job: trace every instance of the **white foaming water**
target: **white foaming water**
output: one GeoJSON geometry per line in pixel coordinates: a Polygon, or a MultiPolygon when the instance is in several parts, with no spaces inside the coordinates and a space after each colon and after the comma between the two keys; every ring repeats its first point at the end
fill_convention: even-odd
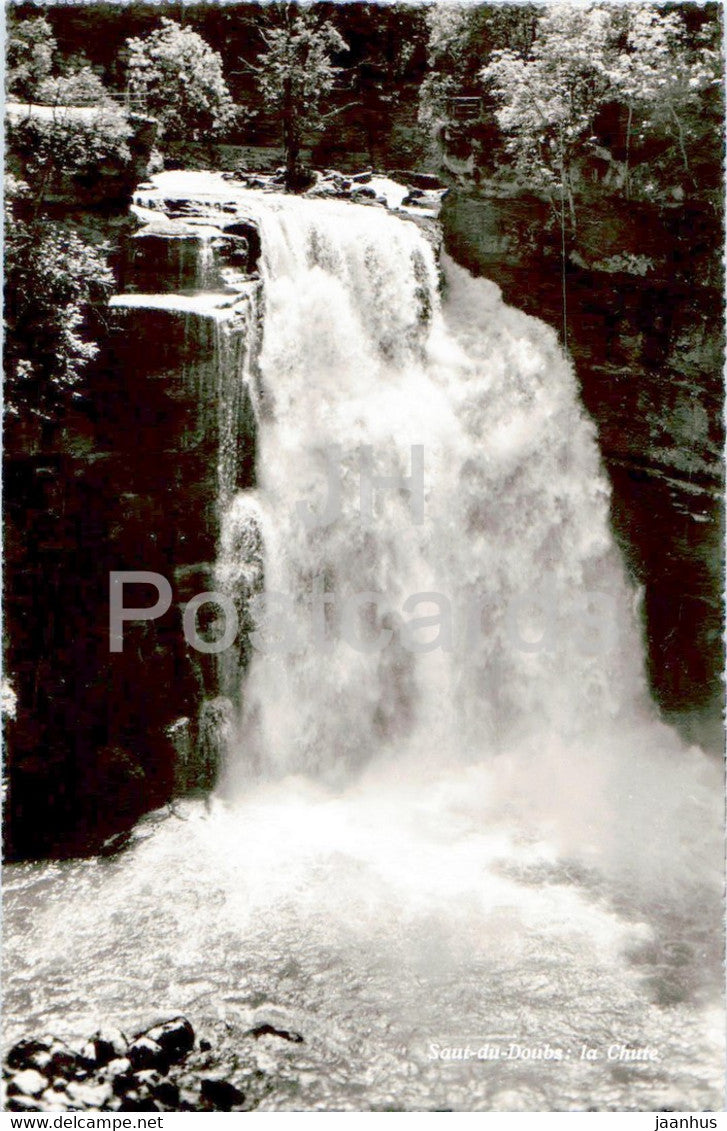
{"type": "MultiPolygon", "coordinates": [[[[375,208],[246,192],[214,176],[168,174],[143,196],[146,208],[176,195],[217,211],[231,202],[262,231],[264,324],[257,388],[249,358],[236,372],[254,388],[258,422],[258,486],[227,505],[217,566],[218,586],[234,593],[244,616],[259,589],[287,597],[285,651],[253,654],[243,685],[238,737],[211,809],[190,806],[138,841],[118,859],[15,869],[6,898],[11,969],[7,1008],[12,1035],[41,1026],[79,1035],[110,1019],[130,1027],[144,1020],[139,1000],[229,1028],[237,1055],[256,1005],[273,1002],[307,1038],[295,1051],[296,1095],[274,1088],[263,1107],[448,1108],[710,1108],[721,1104],[720,946],[708,932],[720,919],[720,776],[718,768],[657,721],[646,691],[635,603],[609,530],[607,485],[573,374],[550,328],[504,305],[498,289],[443,260],[443,299],[433,251],[419,228],[375,208]],[[470,1041],[570,1048],[574,1057],[551,1071],[522,1062],[454,1065],[429,1060],[428,1041],[470,1041]],[[410,475],[412,445],[424,448],[424,522],[413,523],[409,498],[394,490],[375,491],[373,521],[360,521],[360,448],[370,446],[377,475],[410,475]],[[433,606],[404,610],[408,597],[439,592],[452,606],[452,648],[420,653],[404,646],[401,623],[436,612],[433,606]],[[607,1062],[579,1064],[581,1043],[604,1049],[621,1041],[660,1048],[660,1061],[628,1072],[607,1062]],[[341,448],[341,514],[327,527],[307,529],[297,504],[324,509],[330,446],[341,448]],[[377,609],[347,625],[355,639],[394,633],[382,651],[362,651],[343,638],[345,600],[363,592],[380,594],[377,609]],[[325,654],[311,642],[311,605],[317,583],[328,592],[325,654]],[[595,630],[585,616],[596,594],[606,595],[595,630]],[[544,633],[546,648],[523,648],[544,633]]],[[[224,703],[211,706],[210,727],[234,728],[224,703]]],[[[420,627],[415,640],[434,640],[438,629],[420,627]]]]}
{"type": "MultiPolygon", "coordinates": [[[[701,813],[719,776],[699,751],[686,752],[671,731],[657,721],[645,685],[636,604],[608,526],[608,485],[600,464],[593,425],[580,406],[575,378],[551,328],[504,305],[498,288],[444,260],[444,304],[432,247],[418,227],[373,208],[245,192],[244,209],[261,228],[265,303],[257,502],[266,545],[266,590],[285,596],[283,653],[255,654],[245,683],[240,745],[227,770],[224,793],[233,800],[248,788],[251,771],[266,777],[304,772],[339,785],[371,763],[383,778],[456,771],[473,762],[486,768],[486,807],[506,811],[592,860],[632,864],[646,876],[672,858],[665,871],[720,867],[710,829],[703,844],[701,813]],[[424,448],[424,515],[417,525],[405,492],[376,491],[373,521],[361,521],[361,446],[370,446],[378,475],[410,476],[413,444],[424,448]],[[401,622],[443,611],[441,602],[405,606],[406,600],[429,592],[445,599],[444,646],[423,654],[403,644],[401,622]],[[310,530],[300,517],[301,502],[322,513],[328,491],[326,471],[334,445],[342,468],[341,513],[330,525],[310,530]],[[351,596],[378,593],[378,604],[345,629],[343,608],[351,596]],[[325,652],[312,626],[322,587],[327,595],[325,652]],[[384,630],[394,635],[381,651],[352,646],[350,639],[373,640],[384,630]],[[689,845],[680,865],[673,850],[676,829],[689,845]]],[[[419,627],[412,639],[437,642],[438,629],[419,627]]]]}

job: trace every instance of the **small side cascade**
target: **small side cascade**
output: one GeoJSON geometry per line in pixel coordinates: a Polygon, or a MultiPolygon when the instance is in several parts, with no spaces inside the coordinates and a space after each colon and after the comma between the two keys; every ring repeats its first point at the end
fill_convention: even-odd
{"type": "Polygon", "coordinates": [[[254,626],[251,614],[252,602],[264,589],[264,566],[265,548],[263,515],[259,504],[250,491],[243,491],[234,497],[223,514],[217,562],[214,569],[215,590],[229,596],[233,603],[237,619],[238,631],[235,647],[227,649],[219,654],[218,680],[221,693],[239,708],[241,693],[241,676],[250,662],[252,651],[250,636],[254,626]]]}

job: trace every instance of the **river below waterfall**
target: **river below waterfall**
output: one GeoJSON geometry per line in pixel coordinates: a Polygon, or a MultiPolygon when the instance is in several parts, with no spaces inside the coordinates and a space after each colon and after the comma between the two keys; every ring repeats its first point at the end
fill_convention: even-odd
{"type": "Polygon", "coordinates": [[[487,814],[488,775],[474,770],[412,782],[374,772],[342,796],[298,780],[262,789],[237,807],[190,805],[160,824],[146,820],[137,843],[116,858],[13,867],[6,881],[6,1023],[11,1039],[32,1031],[78,1037],[109,1021],[134,1032],[160,1016],[183,1012],[215,1038],[223,1062],[270,1073],[272,1089],[262,1109],[571,1109],[695,1110],[721,1107],[722,1024],[718,910],[707,897],[692,900],[686,912],[672,905],[644,908],[612,891],[597,873],[559,857],[551,845],[515,833],[487,814]],[[243,1035],[254,1019],[272,1009],[285,1027],[303,1034],[304,1043],[246,1042],[243,1035]],[[431,1059],[433,1046],[501,1049],[500,1058],[471,1061],[431,1059]],[[621,1047],[655,1050],[659,1060],[643,1063],[618,1059],[621,1047]],[[510,1047],[561,1050],[563,1059],[527,1060],[510,1047]],[[583,1045],[596,1050],[598,1060],[582,1060],[583,1045]]]}
{"type": "Polygon", "coordinates": [[[140,203],[150,212],[190,198],[209,223],[223,205],[258,226],[262,243],[263,335],[257,372],[239,373],[253,387],[258,433],[257,487],[230,500],[225,492],[218,578],[243,611],[257,592],[285,598],[286,648],[261,646],[235,680],[226,765],[215,796],[144,818],[126,849],[112,857],[10,866],[5,879],[6,1028],[8,1038],[47,1031],[78,1038],[107,1021],[134,1032],[156,1017],[182,1012],[215,1036],[221,1060],[234,1072],[268,1074],[261,1109],[543,1110],[560,1109],[704,1110],[721,1107],[723,1082],[721,768],[658,721],[645,689],[638,607],[609,530],[607,484],[571,368],[548,327],[504,305],[498,290],[443,259],[441,279],[432,247],[416,225],[374,206],[294,199],[237,188],[211,174],[162,174],[140,203]],[[378,475],[410,477],[416,447],[423,449],[424,521],[412,517],[412,492],[378,488],[369,520],[362,522],[361,451],[370,452],[378,475]],[[327,526],[303,522],[300,503],[322,512],[331,451],[342,468],[340,512],[327,526]],[[267,1011],[304,1037],[299,1043],[245,1038],[253,1018],[267,1011]],[[319,580],[323,636],[311,645],[311,610],[319,580]],[[362,593],[368,599],[349,616],[342,607],[362,593]]]}

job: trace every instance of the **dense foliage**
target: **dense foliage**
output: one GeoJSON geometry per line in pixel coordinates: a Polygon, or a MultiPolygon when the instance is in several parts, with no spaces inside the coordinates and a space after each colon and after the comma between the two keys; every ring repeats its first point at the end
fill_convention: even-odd
{"type": "MultiPolygon", "coordinates": [[[[88,244],[69,222],[64,226],[48,218],[47,205],[58,198],[72,199],[83,190],[93,195],[103,176],[127,175],[132,161],[129,142],[132,130],[126,115],[115,106],[98,74],[85,62],[60,58],[56,39],[46,18],[8,22],[8,98],[36,104],[8,114],[6,126],[5,261],[5,410],[10,421],[30,443],[29,428],[46,435],[80,395],[87,365],[97,354],[95,315],[112,290],[113,280],[104,249],[88,244]]],[[[12,444],[15,433],[12,427],[5,440],[12,444]]]]}
{"type": "Polygon", "coordinates": [[[101,78],[87,65],[72,67],[64,74],[48,77],[38,84],[36,92],[36,100],[41,104],[57,106],[103,107],[114,104],[101,78]]]}
{"type": "Polygon", "coordinates": [[[52,195],[61,182],[92,189],[102,171],[121,171],[132,160],[128,143],[132,131],[126,116],[112,105],[84,116],[77,115],[61,106],[49,117],[33,115],[9,122],[7,132],[8,142],[37,203],[52,195]]]}
{"type": "Polygon", "coordinates": [[[437,3],[427,10],[427,71],[421,85],[419,116],[423,125],[435,133],[451,122],[450,100],[462,96],[480,96],[484,93],[480,73],[483,60],[499,47],[527,51],[533,39],[538,10],[529,5],[494,8],[490,5],[471,6],[455,3],[437,3]]]}
{"type": "Polygon", "coordinates": [[[55,36],[47,19],[38,17],[17,21],[10,16],[8,23],[6,55],[6,91],[9,100],[54,105],[98,107],[108,105],[112,100],[101,77],[82,54],[68,58],[61,56],[55,36]]]}
{"type": "Polygon", "coordinates": [[[42,16],[15,23],[9,19],[6,46],[6,89],[8,97],[30,102],[36,95],[39,87],[51,75],[56,44],[51,27],[47,19],[42,16]]]}
{"type": "Polygon", "coordinates": [[[673,178],[692,180],[689,152],[697,135],[703,93],[719,81],[719,53],[700,43],[688,43],[680,14],[647,7],[593,6],[587,9],[556,8],[539,18],[534,40],[529,52],[496,51],[481,73],[482,80],[492,85],[498,104],[496,118],[507,140],[507,148],[520,174],[537,185],[562,185],[573,208],[574,179],[592,154],[612,163],[619,162],[620,186],[630,193],[632,181],[630,160],[636,146],[642,147],[652,137],[662,142],[662,157],[667,149],[666,169],[673,178]],[[610,137],[601,136],[599,115],[608,108],[611,113],[610,137]]]}
{"type": "Polygon", "coordinates": [[[221,57],[196,32],[162,16],[160,27],[145,37],[128,39],[128,83],[132,97],[140,100],[147,112],[158,119],[166,137],[196,137],[211,131],[218,131],[231,119],[233,111],[232,101],[224,77],[221,57]]]}
{"type": "Polygon", "coordinates": [[[33,102],[19,112],[16,106],[7,115],[7,158],[9,167],[26,185],[25,195],[33,202],[36,212],[59,192],[92,187],[102,174],[123,172],[131,162],[129,142],[132,132],[127,116],[115,103],[98,74],[83,58],[65,59],[61,57],[48,21],[42,17],[10,23],[8,38],[8,58],[14,62],[8,70],[9,99],[33,102]]]}
{"type": "Polygon", "coordinates": [[[576,197],[597,190],[649,199],[668,191],[678,198],[705,186],[705,175],[713,181],[720,162],[722,113],[720,32],[719,21],[653,5],[555,5],[544,10],[505,8],[494,14],[491,8],[439,4],[430,11],[429,72],[422,86],[420,120],[440,138],[444,150],[456,144],[490,176],[565,197],[574,219],[576,197]],[[462,95],[471,95],[482,107],[466,127],[457,124],[452,105],[462,95]]]}
{"type": "Polygon", "coordinates": [[[306,148],[325,161],[356,148],[386,166],[441,159],[451,172],[557,195],[561,189],[574,200],[598,190],[632,199],[680,198],[719,188],[721,161],[721,21],[716,4],[548,5],[442,2],[429,5],[251,3],[223,4],[200,2],[186,7],[183,24],[159,17],[158,5],[141,0],[127,7],[75,4],[42,8],[20,3],[14,11],[30,16],[10,31],[8,76],[18,98],[41,89],[44,102],[90,105],[94,73],[120,94],[127,90],[161,120],[168,140],[217,140],[271,149],[280,145],[281,122],[288,167],[293,168],[306,148]],[[66,57],[65,70],[54,62],[54,39],[66,57]],[[73,63],[85,51],[88,66],[73,63]]]}
{"type": "Polygon", "coordinates": [[[56,421],[80,395],[85,367],[98,353],[98,347],[89,334],[89,320],[95,308],[106,300],[113,286],[113,278],[103,250],[93,247],[74,232],[48,221],[40,227],[12,219],[6,224],[5,245],[5,408],[10,417],[30,416],[47,423],[56,421]]]}

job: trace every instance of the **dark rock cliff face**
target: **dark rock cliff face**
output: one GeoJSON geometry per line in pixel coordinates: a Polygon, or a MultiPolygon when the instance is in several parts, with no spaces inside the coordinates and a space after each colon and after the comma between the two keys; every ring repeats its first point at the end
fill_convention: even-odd
{"type": "MultiPolygon", "coordinates": [[[[197,593],[215,589],[213,574],[219,528],[219,417],[214,396],[221,378],[220,336],[217,321],[203,313],[165,308],[116,308],[107,312],[107,333],[88,380],[92,394],[49,447],[27,454],[14,447],[5,452],[5,597],[6,671],[19,700],[16,718],[6,723],[7,774],[6,847],[11,858],[97,850],[105,840],[175,793],[213,785],[216,767],[209,734],[199,735],[201,707],[219,694],[216,658],[188,647],[182,629],[181,608],[197,593]],[[160,574],[173,586],[172,607],[160,618],[125,624],[123,653],[109,652],[109,575],[113,571],[145,570],[160,574]]],[[[195,290],[197,258],[183,240],[159,251],[167,274],[157,278],[156,289],[195,290]]],[[[152,244],[130,238],[118,252],[117,264],[123,290],[149,289],[152,244]]],[[[255,432],[250,402],[240,401],[234,481],[241,488],[253,482],[255,432]]],[[[125,585],[124,605],[143,607],[154,605],[158,591],[151,585],[125,585]]]]}
{"type": "MultiPolygon", "coordinates": [[[[718,250],[723,243],[721,215],[707,205],[584,207],[579,212],[577,238],[568,238],[566,272],[567,343],[581,386],[583,403],[597,424],[603,460],[612,484],[612,524],[635,582],[644,587],[643,615],[649,673],[654,696],[666,717],[679,724],[687,737],[721,750],[723,538],[722,475],[723,321],[722,276],[718,250]]],[[[563,335],[563,307],[560,232],[550,209],[540,199],[494,199],[455,190],[446,197],[442,217],[446,249],[457,262],[499,284],[507,301],[554,325],[563,335]]]]}

